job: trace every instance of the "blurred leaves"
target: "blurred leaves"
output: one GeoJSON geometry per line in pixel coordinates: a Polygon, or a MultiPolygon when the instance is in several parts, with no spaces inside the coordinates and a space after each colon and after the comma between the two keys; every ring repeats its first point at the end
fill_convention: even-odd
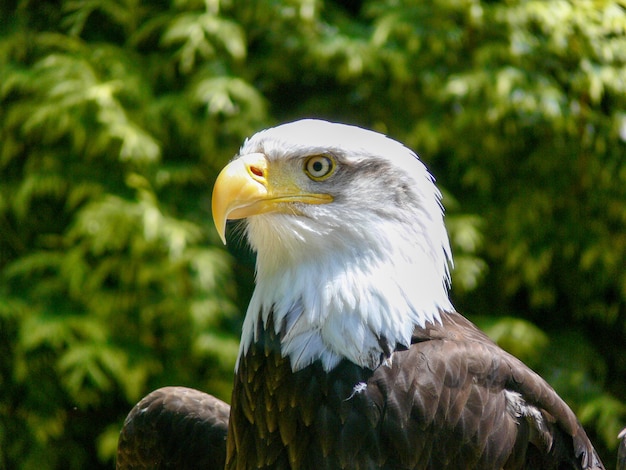
{"type": "Polygon", "coordinates": [[[227,399],[237,347],[238,323],[229,256],[210,242],[217,240],[208,222],[210,181],[243,139],[265,119],[265,102],[244,78],[233,76],[226,66],[212,71],[205,68],[206,60],[227,52],[235,62],[245,58],[244,38],[238,25],[214,11],[173,11],[134,2],[65,2],[59,23],[43,16],[49,5],[31,9],[26,1],[11,12],[1,11],[2,18],[12,18],[0,37],[2,81],[0,111],[0,334],[2,338],[0,429],[0,468],[96,468],[113,457],[112,436],[133,403],[152,388],[177,383],[208,390],[227,399]],[[185,62],[171,48],[190,47],[174,34],[182,17],[205,31],[207,40],[216,41],[214,56],[200,54],[185,62]],[[228,112],[202,100],[228,96],[228,112]],[[151,53],[142,52],[150,43],[151,53]]]}
{"type": "Polygon", "coordinates": [[[241,60],[245,57],[246,51],[244,36],[241,27],[237,24],[213,14],[207,12],[203,13],[192,13],[182,14],[173,20],[162,37],[162,44],[166,46],[181,44],[180,48],[176,54],[180,62],[180,71],[186,74],[193,70],[197,58],[201,60],[213,58],[217,55],[216,45],[220,47],[235,60],[241,60]]]}
{"type": "Polygon", "coordinates": [[[58,2],[17,0],[0,5],[0,430],[0,468],[110,468],[120,422],[139,396],[161,385],[180,383],[228,397],[242,311],[247,301],[253,270],[247,253],[235,261],[222,248],[209,220],[210,190],[214,177],[247,136],[275,122],[310,116],[359,124],[388,134],[418,151],[442,186],[455,262],[452,293],[458,309],[476,320],[498,343],[539,370],[575,409],[610,467],[617,429],[626,422],[626,208],[626,5],[623,1],[483,2],[476,0],[420,2],[393,0],[352,2],[295,0],[141,2],[137,0],[70,0],[58,2]]]}

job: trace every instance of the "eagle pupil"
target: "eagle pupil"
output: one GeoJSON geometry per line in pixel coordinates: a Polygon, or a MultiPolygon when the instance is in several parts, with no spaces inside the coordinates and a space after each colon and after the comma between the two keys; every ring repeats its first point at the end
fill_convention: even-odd
{"type": "Polygon", "coordinates": [[[322,171],[323,169],[323,164],[319,161],[317,161],[313,163],[313,168],[314,172],[318,173],[322,171]]]}

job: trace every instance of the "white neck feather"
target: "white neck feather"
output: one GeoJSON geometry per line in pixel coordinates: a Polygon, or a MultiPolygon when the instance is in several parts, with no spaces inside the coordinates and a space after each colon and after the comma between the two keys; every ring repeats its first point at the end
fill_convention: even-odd
{"type": "Polygon", "coordinates": [[[243,356],[251,345],[260,326],[273,328],[277,334],[283,334],[281,341],[282,355],[290,358],[292,368],[295,372],[320,359],[325,370],[331,370],[344,358],[364,367],[373,369],[379,366],[384,352],[379,339],[384,338],[393,349],[397,343],[408,347],[415,325],[423,326],[429,322],[440,322],[440,312],[452,309],[447,293],[449,249],[447,235],[440,215],[433,226],[421,227],[418,233],[393,221],[381,219],[372,222],[375,232],[364,226],[360,234],[331,232],[324,233],[323,225],[286,215],[272,214],[252,217],[248,221],[248,237],[257,253],[257,285],[249,306],[243,328],[239,358],[243,356]],[[274,325],[267,325],[271,313],[274,325]],[[436,236],[431,239],[434,229],[436,236]]]}

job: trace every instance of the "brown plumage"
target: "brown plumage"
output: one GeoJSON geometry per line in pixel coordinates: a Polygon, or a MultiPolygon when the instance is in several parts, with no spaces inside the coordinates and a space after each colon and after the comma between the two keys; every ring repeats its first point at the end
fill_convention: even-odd
{"type": "Polygon", "coordinates": [[[163,470],[167,469],[190,470],[224,469],[226,442],[226,435],[228,426],[229,406],[221,400],[200,391],[183,387],[165,387],[154,391],[142,399],[128,414],[119,438],[116,467],[119,470],[163,470]]]}
{"type": "Polygon", "coordinates": [[[235,383],[228,440],[227,469],[432,469],[602,469],[602,464],[574,414],[547,383],[518,360],[501,349],[457,312],[442,314],[443,324],[416,329],[409,349],[394,351],[389,362],[372,371],[344,361],[327,374],[317,362],[295,373],[280,353],[280,339],[270,331],[261,332],[240,365],[235,383]]]}

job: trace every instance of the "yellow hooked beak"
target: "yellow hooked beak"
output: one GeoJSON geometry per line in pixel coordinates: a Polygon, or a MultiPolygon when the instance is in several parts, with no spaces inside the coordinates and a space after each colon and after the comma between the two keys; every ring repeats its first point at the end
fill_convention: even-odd
{"type": "Polygon", "coordinates": [[[280,171],[289,167],[277,168],[270,173],[268,161],[264,154],[254,153],[242,156],[231,162],[220,172],[214,186],[212,200],[212,214],[216,228],[222,240],[226,245],[225,230],[227,220],[239,219],[270,212],[295,213],[288,203],[297,202],[311,204],[324,204],[330,202],[334,199],[330,195],[304,192],[296,183],[294,176],[286,171],[280,171]]]}

